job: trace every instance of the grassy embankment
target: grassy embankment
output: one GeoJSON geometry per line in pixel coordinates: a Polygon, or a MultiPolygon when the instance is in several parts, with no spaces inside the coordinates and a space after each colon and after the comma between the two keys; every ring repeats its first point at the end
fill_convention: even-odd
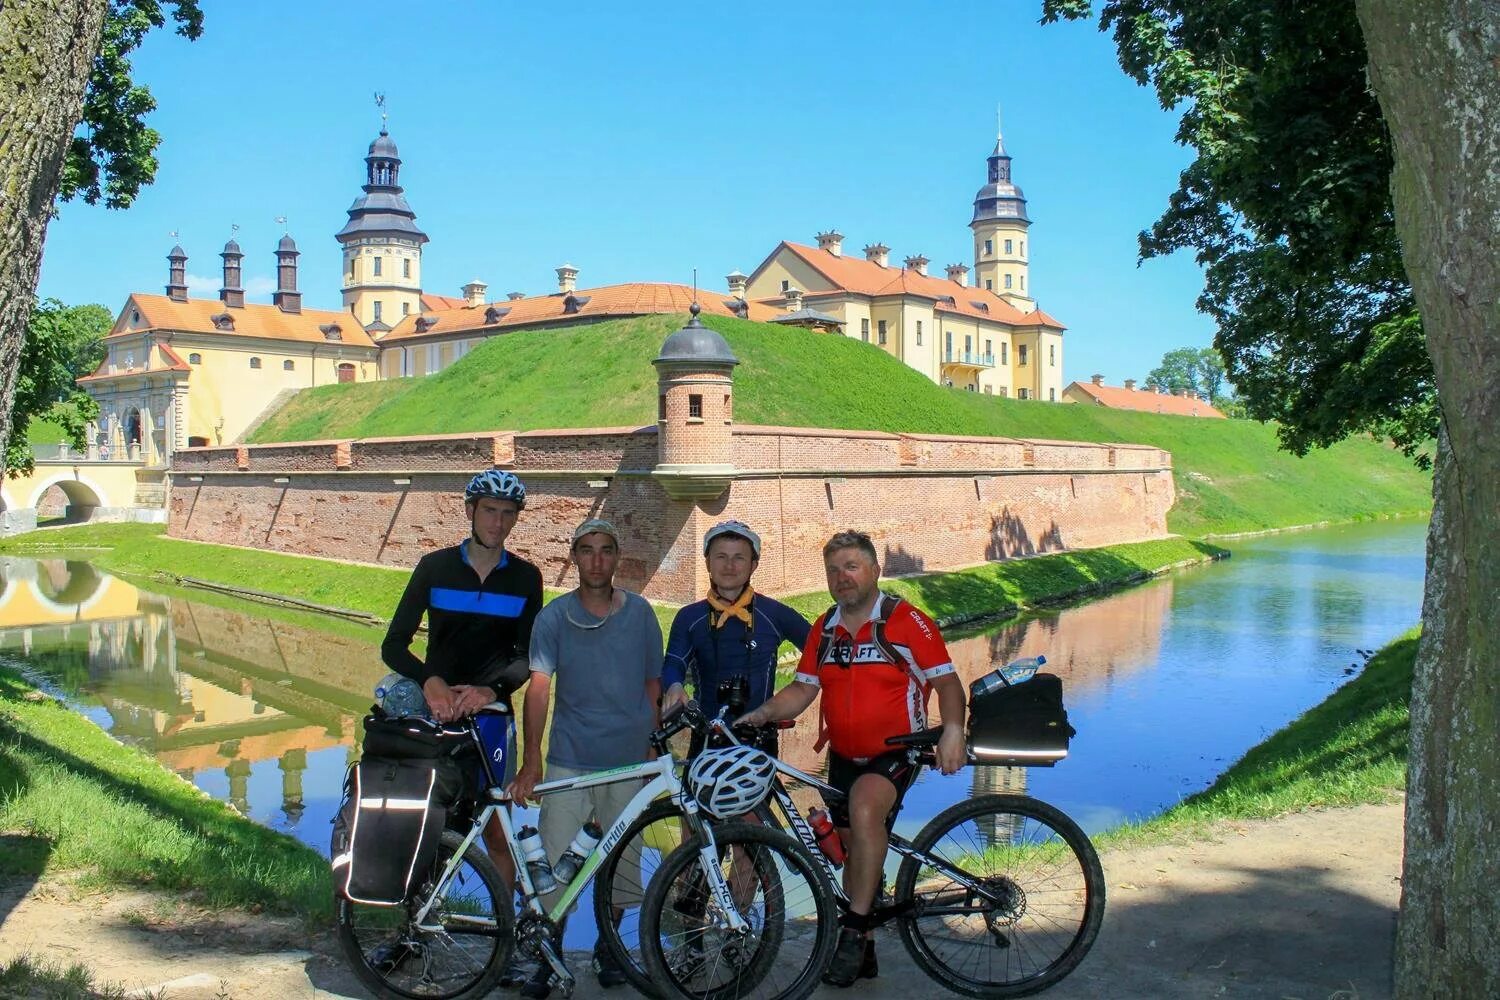
{"type": "Polygon", "coordinates": [[[51,698],[38,694],[11,669],[0,670],[0,877],[30,879],[53,872],[74,872],[86,884],[138,886],[189,894],[210,906],[263,906],[321,921],[330,915],[331,898],[327,861],[291,838],[247,820],[166,769],[142,751],[118,743],[92,723],[51,698]]]}
{"type": "MultiPolygon", "coordinates": [[[[1300,459],[1278,450],[1274,429],[1251,421],[1207,420],[999,398],[939,387],[897,359],[858,341],[721,317],[706,317],[707,323],[725,336],[742,363],[735,369],[735,418],[742,423],[1149,444],[1172,452],[1178,497],[1167,523],[1172,531],[1193,537],[1421,512],[1430,509],[1430,478],[1385,444],[1366,439],[1351,440],[1300,459]]],[[[548,427],[642,425],[654,420],[657,382],[649,361],[684,317],[659,316],[610,322],[584,328],[515,333],[487,340],[450,368],[428,378],[320,387],[301,392],[257,430],[254,441],[265,442],[497,429],[524,430],[548,427]],[[575,358],[590,357],[589,378],[578,378],[575,358]]]]}

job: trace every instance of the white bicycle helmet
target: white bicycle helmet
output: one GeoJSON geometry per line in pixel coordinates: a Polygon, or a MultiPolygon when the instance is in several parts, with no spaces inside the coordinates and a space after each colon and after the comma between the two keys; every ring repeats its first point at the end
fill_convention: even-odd
{"type": "Polygon", "coordinates": [[[689,789],[701,808],[717,819],[728,820],[751,811],[767,797],[776,769],[775,761],[765,752],[750,746],[739,745],[719,749],[705,750],[690,765],[687,776],[689,789]]]}
{"type": "Polygon", "coordinates": [[[471,501],[481,497],[486,497],[514,501],[519,509],[525,509],[526,488],[514,473],[491,469],[479,473],[470,480],[464,492],[465,501],[471,501]]]}

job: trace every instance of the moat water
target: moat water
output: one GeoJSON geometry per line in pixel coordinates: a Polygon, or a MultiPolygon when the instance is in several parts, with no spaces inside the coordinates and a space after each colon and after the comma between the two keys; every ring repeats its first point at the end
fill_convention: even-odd
{"type": "MultiPolygon", "coordinates": [[[[912,833],[942,808],[969,795],[1000,789],[1024,790],[1060,807],[1091,831],[1155,814],[1208,785],[1245,751],[1325,697],[1363,663],[1362,650],[1374,650],[1419,621],[1426,525],[1412,520],[1312,530],[1234,541],[1232,559],[1176,573],[1112,595],[950,636],[950,648],[966,682],[1012,658],[1043,653],[1064,681],[1067,709],[1077,732],[1069,757],[1051,769],[973,768],[952,777],[926,773],[909,795],[900,828],[912,833]]],[[[256,821],[280,829],[326,852],[330,822],[374,684],[386,671],[379,661],[379,632],[346,624],[326,629],[317,619],[227,599],[150,593],[79,560],[0,558],[0,656],[20,665],[118,738],[143,748],[167,767],[256,821]]],[[[784,736],[784,754],[799,767],[816,769],[811,723],[784,736]]]]}

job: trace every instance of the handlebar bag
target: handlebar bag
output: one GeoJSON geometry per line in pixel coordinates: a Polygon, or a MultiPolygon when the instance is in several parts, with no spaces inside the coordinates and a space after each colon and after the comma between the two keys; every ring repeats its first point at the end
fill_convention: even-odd
{"type": "Polygon", "coordinates": [[[367,756],[351,766],[346,781],[346,802],[341,812],[348,826],[342,837],[336,834],[332,862],[335,886],[342,895],[356,903],[385,906],[400,906],[415,886],[420,884],[435,860],[446,816],[439,779],[440,767],[438,760],[404,760],[367,756]]]}
{"type": "Polygon", "coordinates": [[[995,689],[972,699],[969,707],[968,732],[969,749],[977,761],[1017,766],[1050,766],[1067,755],[1070,739],[1077,733],[1069,723],[1063,701],[1061,677],[1048,673],[1039,673],[1027,681],[995,689]]]}

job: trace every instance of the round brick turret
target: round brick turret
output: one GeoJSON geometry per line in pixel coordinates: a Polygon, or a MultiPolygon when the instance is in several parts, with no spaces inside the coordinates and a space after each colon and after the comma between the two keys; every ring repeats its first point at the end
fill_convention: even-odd
{"type": "Polygon", "coordinates": [[[723,494],[733,474],[731,431],[732,425],[733,369],[739,362],[723,338],[698,320],[699,306],[693,303],[689,322],[667,338],[653,363],[658,373],[658,463],[653,474],[670,496],[679,499],[708,500],[723,494]]]}

